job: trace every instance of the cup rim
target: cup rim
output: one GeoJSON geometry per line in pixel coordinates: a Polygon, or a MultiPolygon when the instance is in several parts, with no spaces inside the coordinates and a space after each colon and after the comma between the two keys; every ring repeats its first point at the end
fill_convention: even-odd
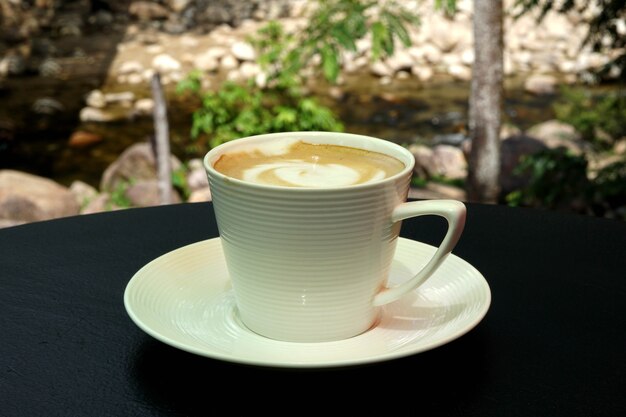
{"type": "MultiPolygon", "coordinates": [[[[324,192],[336,190],[342,191],[373,187],[387,184],[405,176],[413,171],[415,164],[415,158],[409,150],[393,142],[370,136],[350,133],[318,131],[294,131],[262,134],[239,138],[222,144],[208,151],[203,160],[204,169],[213,176],[223,181],[228,181],[234,184],[250,187],[255,189],[313,193],[314,192],[324,192]],[[295,136],[303,140],[314,137],[321,138],[339,136],[355,141],[360,140],[370,141],[392,150],[395,154],[388,153],[377,149],[375,152],[384,153],[401,161],[406,166],[400,172],[375,182],[359,184],[319,187],[294,187],[254,183],[227,176],[214,168],[211,162],[217,155],[223,153],[225,148],[275,138],[287,138],[295,136]]],[[[333,145],[348,146],[364,149],[358,145],[350,144],[345,145],[334,143],[328,143],[333,145]]]]}

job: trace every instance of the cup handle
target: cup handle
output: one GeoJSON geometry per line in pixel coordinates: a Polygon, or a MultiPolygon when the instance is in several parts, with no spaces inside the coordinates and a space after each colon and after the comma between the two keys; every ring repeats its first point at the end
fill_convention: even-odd
{"type": "Polygon", "coordinates": [[[466,208],[464,204],[455,200],[430,200],[426,201],[408,202],[402,204],[395,208],[391,215],[391,219],[394,223],[410,217],[417,217],[425,215],[435,215],[443,217],[448,221],[448,229],[445,237],[437,250],[431,259],[420,272],[407,281],[397,286],[390,288],[385,288],[374,297],[373,304],[376,306],[387,304],[398,299],[407,293],[413,290],[423,283],[436,271],[456,245],[462,233],[465,224],[466,214],[466,208]]]}

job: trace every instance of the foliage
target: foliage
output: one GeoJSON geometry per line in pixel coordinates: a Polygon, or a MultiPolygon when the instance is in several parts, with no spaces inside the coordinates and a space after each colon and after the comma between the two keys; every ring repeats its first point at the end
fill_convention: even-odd
{"type": "Polygon", "coordinates": [[[405,25],[417,22],[417,17],[403,8],[394,1],[387,1],[382,4],[372,1],[346,0],[320,0],[312,14],[306,29],[298,36],[287,33],[279,22],[270,22],[258,31],[256,37],[249,39],[259,53],[259,63],[263,70],[264,80],[254,79],[242,84],[226,82],[215,92],[201,92],[202,73],[197,71],[192,73],[177,86],[178,93],[189,92],[198,96],[202,105],[193,115],[191,135],[194,139],[206,134],[212,147],[236,138],[258,134],[285,131],[320,130],[338,131],[344,128],[330,110],[306,95],[307,68],[316,68],[329,82],[336,82],[340,72],[342,51],[357,51],[356,41],[370,34],[372,39],[372,55],[374,59],[393,54],[395,42],[399,41],[406,46],[410,45],[410,38],[405,25]]]}
{"type": "Polygon", "coordinates": [[[576,130],[582,134],[583,138],[600,147],[612,145],[615,140],[626,135],[626,126],[624,122],[626,118],[626,96],[617,92],[610,93],[602,98],[597,99],[584,90],[562,89],[562,99],[553,106],[558,119],[573,126],[576,130]],[[604,137],[598,134],[604,131],[604,137]],[[608,133],[609,138],[605,138],[608,133]]]}
{"type": "Polygon", "coordinates": [[[172,186],[183,196],[183,200],[187,200],[191,194],[191,190],[188,185],[186,175],[188,170],[185,166],[181,166],[181,167],[177,169],[172,171],[171,176],[172,186]]]}
{"type": "Polygon", "coordinates": [[[521,8],[520,15],[534,9],[540,9],[539,20],[543,19],[548,12],[552,10],[561,13],[566,13],[573,10],[580,12],[589,11],[592,17],[589,23],[587,35],[583,43],[591,45],[595,51],[601,51],[609,47],[614,50],[621,51],[598,72],[602,76],[610,72],[612,67],[619,71],[619,77],[622,81],[626,81],[626,43],[626,33],[619,28],[626,18],[626,1],[622,0],[564,0],[560,1],[548,0],[517,0],[515,4],[521,8]]]}
{"type": "Polygon", "coordinates": [[[308,66],[316,67],[329,82],[336,82],[341,67],[342,51],[356,52],[358,40],[370,35],[372,42],[372,59],[376,60],[394,53],[396,41],[410,47],[411,39],[405,26],[419,23],[418,17],[395,1],[380,2],[356,0],[320,0],[311,15],[308,26],[300,36],[287,35],[279,22],[271,22],[259,32],[259,38],[250,40],[260,52],[260,63],[269,69],[269,79],[276,78],[281,85],[285,78],[302,82],[303,70],[308,66]]]}
{"type": "Polygon", "coordinates": [[[196,138],[203,134],[210,135],[209,145],[213,147],[236,138],[272,132],[317,130],[328,131],[339,131],[343,129],[341,123],[337,121],[330,110],[318,104],[314,99],[305,97],[294,92],[281,94],[277,91],[263,91],[251,83],[242,86],[232,82],[227,82],[216,92],[196,93],[201,96],[202,106],[194,112],[192,124],[192,137],[196,138]]]}
{"type": "Polygon", "coordinates": [[[588,186],[588,182],[586,174],[587,168],[587,160],[582,156],[571,155],[560,148],[545,150],[523,158],[513,173],[519,175],[525,174],[529,175],[528,185],[525,189],[516,191],[507,196],[508,205],[516,206],[520,205],[553,208],[559,208],[564,205],[568,205],[585,193],[588,186]]]}
{"type": "Polygon", "coordinates": [[[572,155],[562,148],[545,150],[524,158],[513,173],[520,175],[529,175],[528,186],[523,189],[512,192],[505,198],[510,206],[543,207],[553,209],[573,209],[582,213],[598,215],[605,215],[615,209],[626,205],[626,160],[618,161],[600,170],[594,179],[590,180],[587,176],[588,161],[584,155],[572,155]]]}
{"type": "Polygon", "coordinates": [[[121,181],[117,183],[117,184],[111,192],[110,197],[107,203],[105,208],[108,210],[112,210],[114,207],[125,208],[131,207],[132,204],[126,195],[126,192],[132,183],[133,182],[121,181]]]}

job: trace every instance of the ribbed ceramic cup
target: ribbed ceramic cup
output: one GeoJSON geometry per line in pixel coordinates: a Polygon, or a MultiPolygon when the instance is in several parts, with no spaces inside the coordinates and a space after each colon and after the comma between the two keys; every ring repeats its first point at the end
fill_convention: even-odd
{"type": "Polygon", "coordinates": [[[360,334],[375,325],[380,313],[380,306],[393,301],[415,289],[437,269],[458,241],[465,223],[465,205],[455,200],[435,200],[405,203],[414,165],[414,156],[405,148],[384,140],[354,134],[319,132],[292,132],[261,135],[235,140],[214,148],[205,156],[204,163],[208,175],[216,217],[228,270],[231,278],[240,319],[252,331],[269,338],[288,341],[305,342],[340,340],[360,334]],[[372,183],[328,188],[296,188],[257,184],[227,177],[212,167],[221,155],[246,149],[259,148],[290,138],[313,144],[329,144],[352,147],[386,154],[403,162],[405,167],[399,174],[372,183]],[[422,215],[437,215],[448,219],[448,231],[436,253],[417,276],[394,288],[385,288],[393,257],[402,219],[422,215]]]}

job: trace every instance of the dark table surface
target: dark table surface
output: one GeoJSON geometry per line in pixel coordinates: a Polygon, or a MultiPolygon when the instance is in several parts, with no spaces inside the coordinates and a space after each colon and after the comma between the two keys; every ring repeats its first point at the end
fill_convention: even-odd
{"type": "MultiPolygon", "coordinates": [[[[351,408],[370,411],[402,408],[409,414],[452,416],[626,416],[626,223],[534,210],[469,204],[467,227],[454,253],[474,265],[486,278],[492,290],[492,307],[483,321],[472,331],[447,345],[402,359],[351,368],[303,371],[262,368],[226,363],[180,351],[146,335],[131,322],[124,309],[123,295],[126,284],[137,270],[152,259],[183,245],[218,236],[211,204],[202,203],[129,210],[36,223],[0,230],[0,416],[170,416],[224,414],[243,415],[245,407],[296,414],[316,409],[329,410],[334,399],[351,408]]],[[[438,218],[420,218],[403,223],[402,236],[437,245],[446,225],[438,218]]]]}

